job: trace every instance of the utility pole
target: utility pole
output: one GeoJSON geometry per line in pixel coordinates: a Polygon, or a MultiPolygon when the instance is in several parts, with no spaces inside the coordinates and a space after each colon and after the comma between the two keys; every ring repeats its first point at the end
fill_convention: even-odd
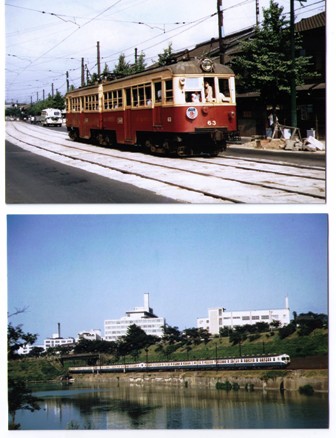
{"type": "Polygon", "coordinates": [[[290,0],[290,33],[291,55],[291,65],[292,69],[291,76],[291,88],[290,86],[291,94],[291,126],[297,127],[297,114],[296,95],[296,91],[295,68],[295,28],[294,30],[295,23],[294,0],[290,0]]]}
{"type": "MultiPolygon", "coordinates": [[[[296,90],[295,67],[295,15],[294,0],[290,0],[290,33],[291,55],[291,66],[292,64],[291,81],[291,126],[297,127],[297,113],[296,90]]],[[[308,0],[298,0],[302,3],[304,3],[308,0]]]]}
{"type": "Polygon", "coordinates": [[[256,26],[259,27],[259,19],[260,11],[259,4],[259,0],[256,0],[256,26]]]}
{"type": "Polygon", "coordinates": [[[54,83],[51,84],[52,97],[54,97],[54,83]]]}
{"type": "Polygon", "coordinates": [[[81,58],[81,87],[84,87],[85,83],[84,68],[84,58],[81,58]]]}
{"type": "Polygon", "coordinates": [[[68,93],[69,91],[69,74],[67,70],[66,72],[66,89],[68,93]]]}
{"type": "Polygon", "coordinates": [[[100,43],[101,42],[97,41],[97,72],[98,78],[99,78],[101,74],[101,70],[100,55],[100,43]]]}
{"type": "Polygon", "coordinates": [[[219,44],[220,64],[224,64],[225,62],[225,48],[223,36],[223,17],[222,4],[222,0],[217,0],[217,4],[218,24],[219,44]]]}

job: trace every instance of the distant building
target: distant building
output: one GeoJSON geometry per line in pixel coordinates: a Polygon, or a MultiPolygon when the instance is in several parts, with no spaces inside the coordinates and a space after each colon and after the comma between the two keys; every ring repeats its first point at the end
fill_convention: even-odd
{"type": "Polygon", "coordinates": [[[22,355],[26,355],[30,353],[34,348],[42,348],[43,350],[44,346],[42,345],[36,345],[26,344],[18,349],[17,354],[22,355]]]}
{"type": "Polygon", "coordinates": [[[58,332],[51,337],[44,340],[44,349],[47,350],[48,348],[52,348],[57,347],[74,345],[76,340],[72,337],[65,338],[61,337],[60,327],[60,323],[58,323],[58,332]]]}
{"type": "Polygon", "coordinates": [[[91,330],[79,332],[77,338],[76,337],[76,342],[78,342],[83,339],[93,341],[102,340],[101,330],[97,329],[91,329],[91,330]]]}
{"type": "Polygon", "coordinates": [[[244,311],[227,311],[223,308],[212,308],[208,309],[208,315],[209,316],[197,319],[197,328],[202,328],[207,330],[212,334],[219,334],[219,330],[223,327],[233,328],[237,326],[241,326],[247,324],[251,325],[260,322],[272,323],[274,321],[278,321],[282,327],[290,323],[290,311],[288,303],[288,299],[286,296],[285,303],[285,307],[281,309],[252,310],[244,311]]]}
{"type": "Polygon", "coordinates": [[[71,337],[66,338],[52,337],[50,338],[46,338],[44,341],[44,349],[47,350],[48,348],[61,347],[65,346],[74,345],[75,343],[75,339],[71,337]]]}
{"type": "Polygon", "coordinates": [[[130,311],[127,311],[125,316],[118,319],[104,321],[104,339],[108,341],[115,341],[119,338],[126,335],[129,326],[134,324],[144,330],[146,334],[161,337],[163,334],[163,326],[165,326],[165,318],[156,316],[153,312],[153,309],[149,307],[149,293],[144,293],[144,307],[137,307],[130,311]]]}

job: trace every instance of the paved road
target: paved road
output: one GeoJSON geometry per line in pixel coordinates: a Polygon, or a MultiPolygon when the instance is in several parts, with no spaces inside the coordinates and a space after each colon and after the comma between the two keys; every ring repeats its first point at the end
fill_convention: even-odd
{"type": "Polygon", "coordinates": [[[50,204],[61,203],[83,204],[88,203],[144,203],[148,204],[157,203],[177,203],[174,200],[156,195],[152,192],[141,189],[128,184],[122,183],[71,167],[26,151],[6,141],[6,204],[17,204],[46,203],[50,204]]]}

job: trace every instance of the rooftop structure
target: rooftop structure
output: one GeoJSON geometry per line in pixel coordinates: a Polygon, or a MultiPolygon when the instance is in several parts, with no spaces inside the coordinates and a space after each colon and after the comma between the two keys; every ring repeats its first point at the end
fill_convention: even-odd
{"type": "Polygon", "coordinates": [[[146,334],[161,337],[163,334],[163,327],[165,324],[165,318],[156,316],[153,312],[153,310],[149,305],[149,293],[144,293],[144,307],[136,307],[132,310],[124,312],[126,316],[117,319],[104,321],[104,339],[108,341],[115,341],[121,337],[126,335],[129,326],[135,324],[146,332],[146,334]]]}

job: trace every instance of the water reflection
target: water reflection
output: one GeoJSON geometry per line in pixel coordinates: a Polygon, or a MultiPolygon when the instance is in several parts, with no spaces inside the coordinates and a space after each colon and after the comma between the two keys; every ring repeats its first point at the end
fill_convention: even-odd
{"type": "Polygon", "coordinates": [[[303,396],[297,393],[264,392],[260,391],[248,392],[243,390],[226,392],[222,390],[198,388],[183,388],[164,386],[101,384],[100,385],[72,386],[67,388],[53,387],[41,388],[33,394],[43,399],[41,410],[33,413],[21,412],[16,416],[23,429],[39,430],[68,429],[70,424],[83,428],[102,429],[196,429],[253,428],[328,428],[328,394],[317,394],[311,397],[303,396]]]}

